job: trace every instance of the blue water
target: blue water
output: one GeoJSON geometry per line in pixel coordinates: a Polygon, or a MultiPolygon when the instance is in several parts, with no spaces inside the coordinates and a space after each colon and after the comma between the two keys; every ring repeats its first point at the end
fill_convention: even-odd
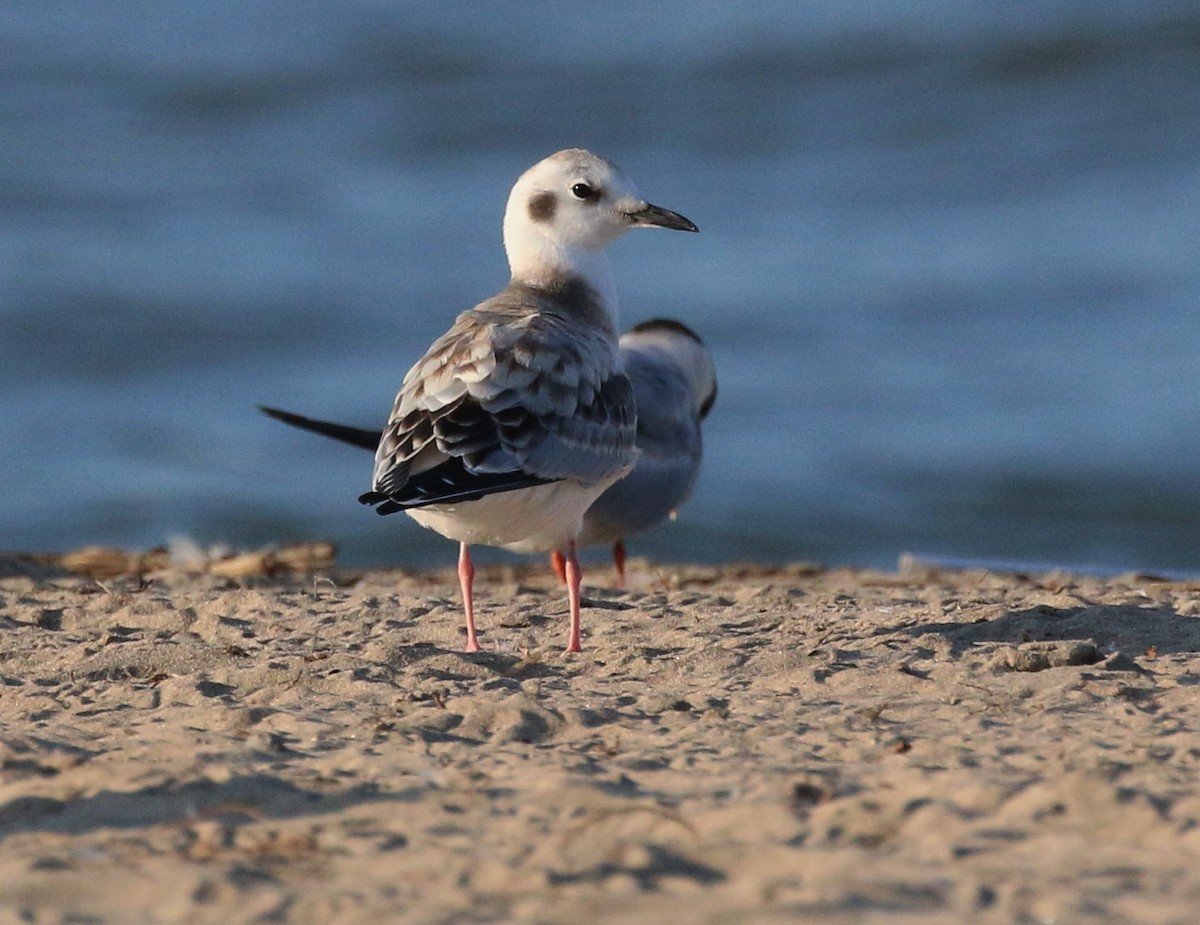
{"type": "Polygon", "coordinates": [[[260,402],[363,426],[381,425],[404,371],[457,312],[497,290],[507,278],[498,227],[509,185],[525,167],[561,146],[586,145],[618,161],[651,199],[695,219],[703,234],[631,233],[612,249],[625,323],[676,315],[702,334],[715,352],[722,391],[708,425],[705,473],[679,521],[631,544],[635,553],[702,562],[799,560],[892,566],[900,553],[1200,572],[1200,13],[1193,2],[921,2],[606,4],[588,18],[551,3],[465,4],[243,0],[114,4],[13,0],[0,11],[0,549],[46,550],[97,542],[147,548],[177,535],[241,546],[310,538],[334,539],[348,564],[451,562],[450,545],[402,518],[380,519],[354,501],[370,480],[370,455],[291,431],[255,411],[260,402]]]}

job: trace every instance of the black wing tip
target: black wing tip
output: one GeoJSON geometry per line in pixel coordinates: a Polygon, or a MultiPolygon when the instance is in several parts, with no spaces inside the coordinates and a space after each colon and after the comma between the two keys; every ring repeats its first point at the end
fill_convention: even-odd
{"type": "Polygon", "coordinates": [[[378,515],[383,516],[405,510],[404,506],[398,503],[382,492],[370,491],[359,496],[358,500],[361,504],[373,506],[378,505],[374,510],[378,515]]]}
{"type": "Polygon", "coordinates": [[[310,418],[270,406],[258,405],[259,410],[269,417],[296,428],[321,435],[359,448],[375,451],[382,438],[382,432],[310,418]]]}
{"type": "Polygon", "coordinates": [[[712,389],[708,396],[705,399],[700,408],[699,415],[701,420],[705,420],[711,411],[715,403],[719,390],[716,382],[714,378],[712,389]]]}
{"type": "Polygon", "coordinates": [[[522,472],[512,472],[479,474],[468,471],[459,458],[411,479],[402,486],[402,496],[374,490],[361,494],[358,499],[361,504],[375,506],[376,513],[384,515],[432,505],[460,503],[479,500],[487,496],[552,483],[560,478],[545,478],[522,472]]]}
{"type": "Polygon", "coordinates": [[[256,406],[259,411],[270,417],[278,420],[287,421],[292,418],[296,418],[296,415],[274,407],[258,404],[256,406]]]}

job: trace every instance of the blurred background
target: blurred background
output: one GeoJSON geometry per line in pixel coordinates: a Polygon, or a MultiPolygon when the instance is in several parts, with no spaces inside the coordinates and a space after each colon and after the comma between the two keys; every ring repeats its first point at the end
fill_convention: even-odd
{"type": "Polygon", "coordinates": [[[260,415],[258,402],[360,426],[381,426],[404,372],[458,312],[500,289],[508,277],[498,231],[510,184],[526,167],[562,146],[587,146],[621,164],[649,199],[693,218],[703,234],[633,233],[612,248],[624,324],[671,315],[695,327],[715,352],[722,390],[707,425],[705,471],[680,519],[630,543],[632,554],[699,562],[807,560],[893,567],[898,555],[1200,573],[1200,13],[1193,0],[961,3],[950,0],[845,0],[836,4],[610,2],[583,16],[557,3],[434,4],[371,0],[223,0],[118,4],[10,0],[0,16],[0,549],[49,552],[96,542],[145,549],[177,536],[245,548],[303,539],[333,539],[345,564],[450,565],[454,547],[402,517],[380,518],[354,500],[370,483],[370,454],[291,430],[260,415]]]}

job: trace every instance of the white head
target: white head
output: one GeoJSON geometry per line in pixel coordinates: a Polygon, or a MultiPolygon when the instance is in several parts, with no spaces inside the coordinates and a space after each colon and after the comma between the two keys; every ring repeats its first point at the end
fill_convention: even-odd
{"type": "Polygon", "coordinates": [[[581,149],[567,149],[555,153],[531,167],[516,182],[508,200],[504,220],[504,243],[514,279],[542,285],[564,275],[580,275],[603,290],[609,287],[603,249],[630,228],[645,226],[697,231],[696,226],[681,215],[645,202],[627,176],[608,160],[581,149]]]}
{"type": "Polygon", "coordinates": [[[709,413],[717,395],[717,380],[712,355],[697,334],[685,325],[673,319],[653,319],[636,325],[620,337],[621,350],[654,351],[669,358],[681,371],[689,383],[695,402],[694,411],[701,420],[709,413]]]}

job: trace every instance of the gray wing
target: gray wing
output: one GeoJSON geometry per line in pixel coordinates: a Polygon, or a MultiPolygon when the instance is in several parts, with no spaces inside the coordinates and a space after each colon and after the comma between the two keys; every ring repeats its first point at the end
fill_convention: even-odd
{"type": "Polygon", "coordinates": [[[666,518],[689,498],[697,481],[702,455],[701,425],[695,409],[695,399],[687,379],[675,365],[664,361],[654,353],[624,350],[626,370],[631,381],[638,410],[637,429],[638,458],[634,469],[624,478],[610,486],[594,503],[585,516],[581,542],[588,544],[611,542],[652,527],[666,518]]]}
{"type": "Polygon", "coordinates": [[[635,457],[635,404],[629,380],[619,368],[614,347],[604,333],[550,313],[509,306],[499,297],[461,315],[406,376],[377,450],[373,489],[360,500],[379,505],[380,514],[415,506],[481,497],[486,494],[568,478],[595,484],[629,467],[635,457]]]}

